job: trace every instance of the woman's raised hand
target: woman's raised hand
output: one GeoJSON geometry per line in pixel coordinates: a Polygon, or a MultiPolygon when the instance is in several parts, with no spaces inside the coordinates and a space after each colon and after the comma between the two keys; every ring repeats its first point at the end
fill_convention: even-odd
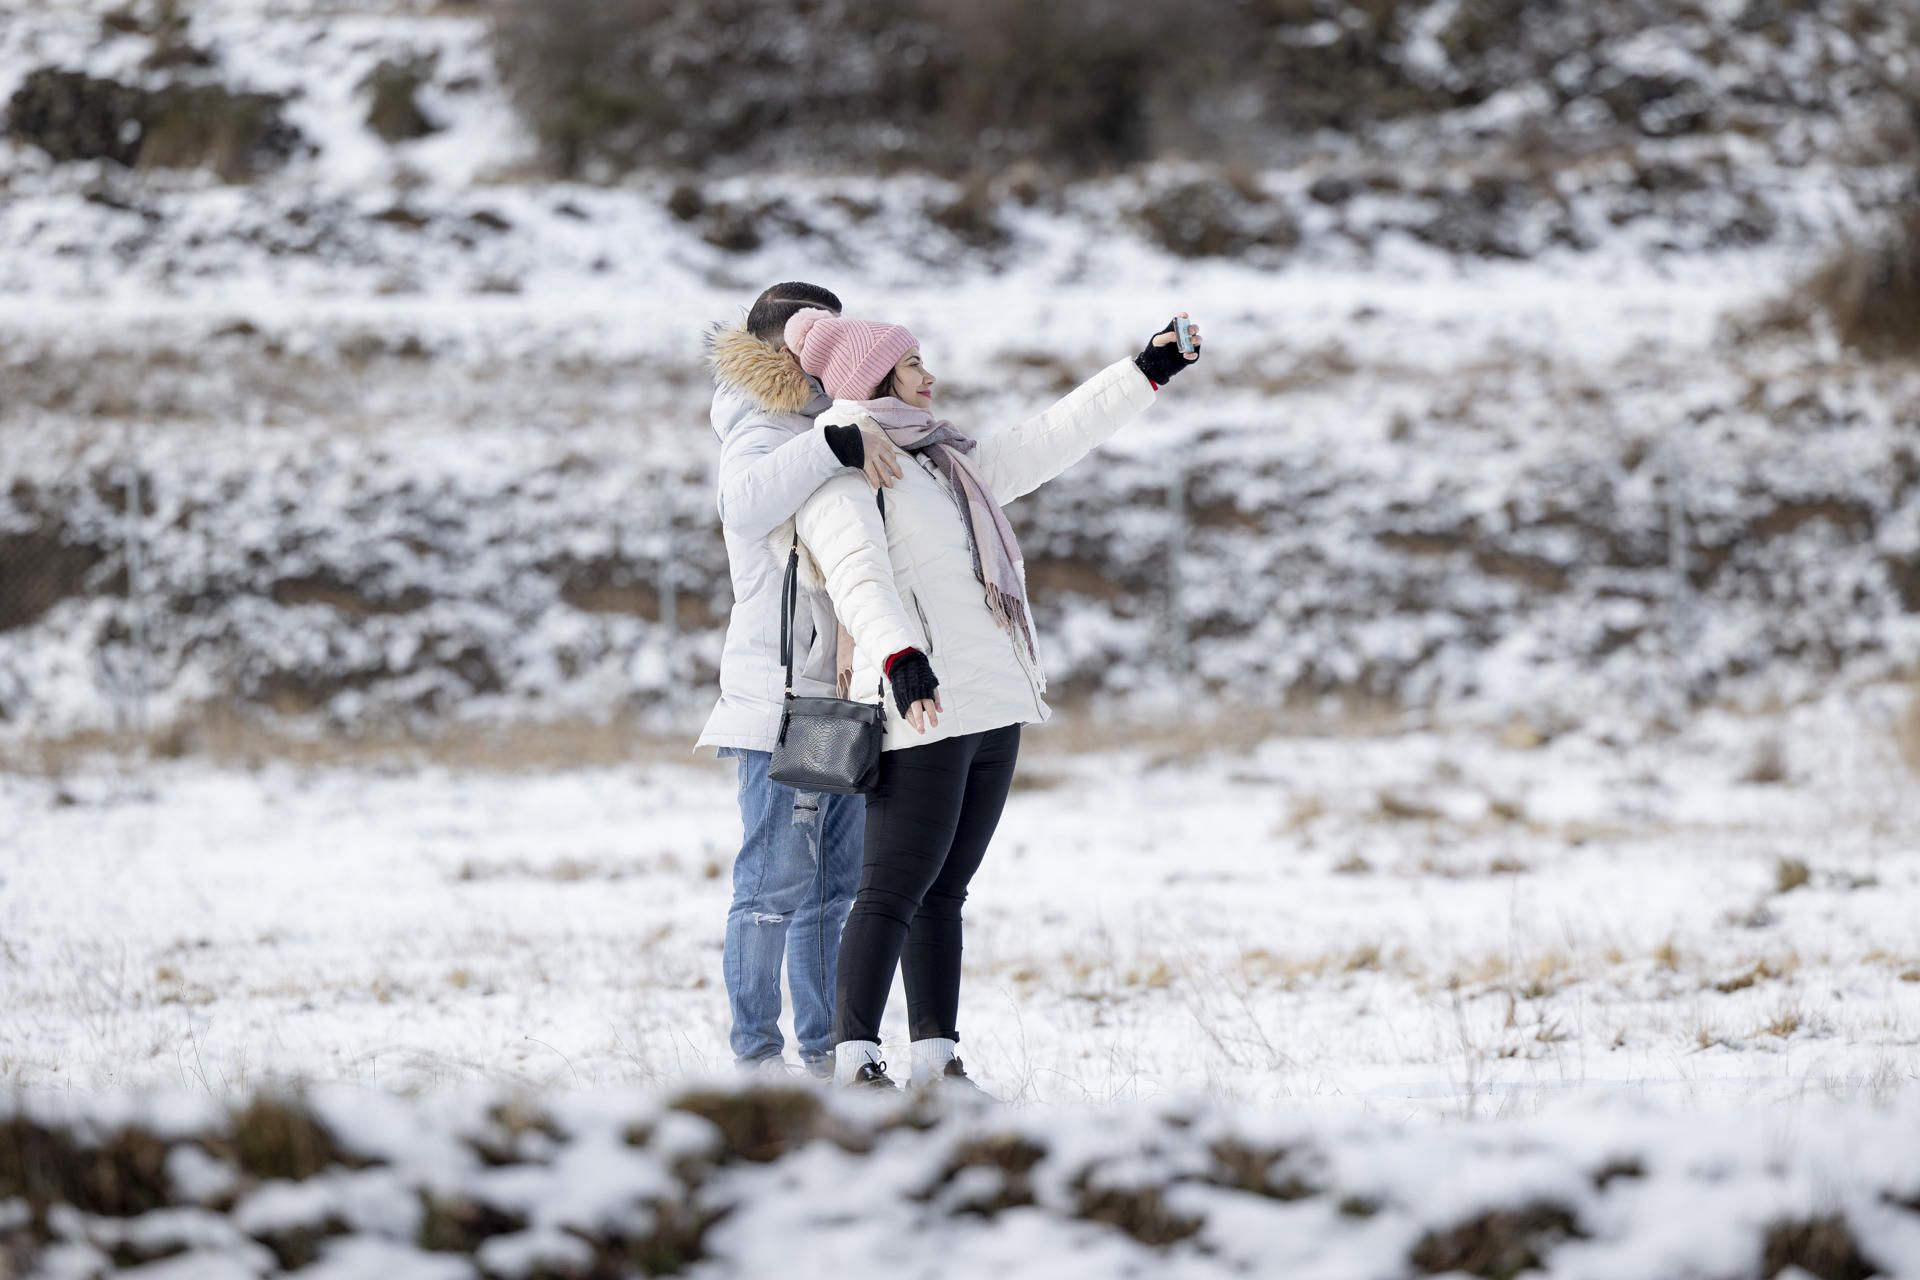
{"type": "MultiPolygon", "coordinates": [[[[1152,340],[1152,345],[1163,346],[1177,344],[1178,340],[1174,322],[1170,322],[1167,327],[1160,331],[1152,340]]],[[[1196,349],[1193,353],[1182,353],[1184,359],[1190,362],[1198,360],[1198,350],[1201,340],[1201,333],[1198,325],[1190,323],[1189,332],[1192,342],[1196,349]]],[[[1176,320],[1184,318],[1190,320],[1189,313],[1183,311],[1176,314],[1176,320]]]]}
{"type": "Polygon", "coordinates": [[[1196,350],[1190,354],[1178,351],[1175,325],[1179,319],[1188,318],[1188,312],[1177,313],[1176,319],[1152,337],[1146,347],[1133,359],[1136,365],[1148,379],[1156,385],[1163,385],[1185,367],[1199,358],[1201,335],[1198,325],[1190,325],[1189,330],[1196,350]]]}

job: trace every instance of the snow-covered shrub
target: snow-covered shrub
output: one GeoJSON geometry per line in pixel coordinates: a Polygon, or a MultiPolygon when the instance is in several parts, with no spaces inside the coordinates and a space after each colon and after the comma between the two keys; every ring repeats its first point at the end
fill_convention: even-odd
{"type": "Polygon", "coordinates": [[[1142,204],[1137,218],[1157,243],[1181,257],[1241,257],[1259,251],[1283,251],[1296,245],[1301,237],[1298,222],[1284,203],[1273,201],[1252,180],[1229,173],[1218,177],[1198,179],[1155,192],[1142,204]]]}
{"type": "Polygon", "coordinates": [[[1824,313],[1841,341],[1876,358],[1920,359],[1920,206],[1907,210],[1894,227],[1876,241],[1843,246],[1786,300],[1790,314],[1824,313]]]}

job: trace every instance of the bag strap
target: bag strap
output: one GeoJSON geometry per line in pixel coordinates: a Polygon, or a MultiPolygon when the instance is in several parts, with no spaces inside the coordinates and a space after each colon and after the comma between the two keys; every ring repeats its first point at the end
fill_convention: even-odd
{"type": "MultiPolygon", "coordinates": [[[[793,686],[793,626],[798,604],[798,537],[796,528],[790,548],[789,558],[783,582],[781,606],[781,654],[785,676],[785,698],[790,701],[795,697],[793,686]]],[[[884,491],[876,491],[876,499],[884,526],[886,517],[884,491]]],[[[884,705],[885,694],[884,679],[877,683],[877,694],[884,705]]]]}

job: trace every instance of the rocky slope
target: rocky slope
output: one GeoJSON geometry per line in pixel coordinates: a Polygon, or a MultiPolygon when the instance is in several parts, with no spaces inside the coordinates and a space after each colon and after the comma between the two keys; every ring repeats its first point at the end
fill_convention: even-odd
{"type": "MultiPolygon", "coordinates": [[[[984,429],[1033,411],[1185,305],[1207,319],[1215,350],[1138,428],[1017,510],[1055,680],[1065,694],[1344,698],[1549,722],[1610,708],[1666,716],[1704,698],[1791,698],[1826,680],[1898,673],[1920,657],[1920,497],[1912,374],[1855,357],[1825,332],[1766,324],[1773,306],[1838,239],[1870,233],[1908,198],[1902,99],[1883,71],[1899,29],[1844,4],[1770,15],[1761,5],[1533,12],[1510,47],[1478,36],[1498,6],[1448,2],[1397,8],[1389,38],[1363,46],[1416,94],[1363,119],[1284,134],[1284,164],[1226,169],[1173,161],[1080,181],[1031,160],[974,179],[642,167],[595,184],[544,174],[538,123],[504,85],[487,16],[455,7],[361,11],[211,2],[190,11],[72,8],[11,23],[0,34],[0,174],[0,429],[0,725],[9,736],[58,734],[122,721],[138,687],[152,719],[190,721],[209,704],[347,728],[503,717],[687,712],[710,679],[727,604],[696,335],[771,280],[805,274],[915,326],[948,382],[955,419],[984,429]]],[[[1311,20],[1358,31],[1339,5],[1311,20]]]]}

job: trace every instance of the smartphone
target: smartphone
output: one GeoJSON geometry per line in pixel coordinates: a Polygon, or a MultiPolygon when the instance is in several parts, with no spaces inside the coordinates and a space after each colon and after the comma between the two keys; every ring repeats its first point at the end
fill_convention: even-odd
{"type": "Polygon", "coordinates": [[[1185,317],[1175,317],[1175,331],[1179,351],[1183,354],[1192,354],[1196,349],[1191,336],[1191,321],[1185,317]]]}

